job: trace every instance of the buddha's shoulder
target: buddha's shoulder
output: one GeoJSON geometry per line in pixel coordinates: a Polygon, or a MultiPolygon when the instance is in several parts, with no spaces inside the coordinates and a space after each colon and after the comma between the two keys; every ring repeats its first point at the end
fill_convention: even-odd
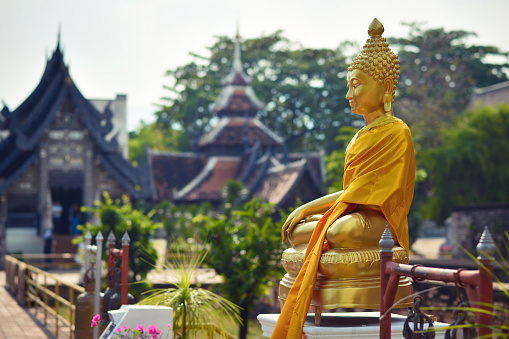
{"type": "Polygon", "coordinates": [[[388,132],[393,133],[397,133],[406,132],[410,133],[409,127],[408,126],[405,122],[398,118],[394,117],[389,117],[383,121],[383,123],[373,128],[372,130],[376,131],[376,130],[388,132]]]}
{"type": "Polygon", "coordinates": [[[392,140],[392,142],[397,140],[401,141],[406,140],[406,142],[411,143],[412,141],[412,137],[409,128],[406,123],[396,117],[385,123],[370,130],[371,136],[377,140],[392,140]]]}

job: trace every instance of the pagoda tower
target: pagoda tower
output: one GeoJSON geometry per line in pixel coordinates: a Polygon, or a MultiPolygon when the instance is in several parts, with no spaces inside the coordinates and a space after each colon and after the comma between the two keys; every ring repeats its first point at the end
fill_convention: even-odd
{"type": "Polygon", "coordinates": [[[201,137],[198,147],[200,153],[208,155],[223,155],[240,156],[249,148],[257,143],[261,145],[262,150],[272,149],[274,151],[280,148],[284,143],[283,139],[267,127],[256,117],[257,113],[263,110],[263,104],[257,97],[251,85],[253,79],[245,73],[242,66],[240,40],[238,32],[235,41],[233,61],[231,71],[222,81],[223,88],[215,102],[210,105],[209,110],[221,120],[207,133],[201,137]]]}

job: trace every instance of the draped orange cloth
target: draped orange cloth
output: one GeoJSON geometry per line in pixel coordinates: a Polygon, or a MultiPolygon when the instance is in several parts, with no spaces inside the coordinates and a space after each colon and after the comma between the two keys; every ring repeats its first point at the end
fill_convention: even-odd
{"type": "Polygon", "coordinates": [[[271,338],[276,339],[301,339],[302,331],[312,297],[316,279],[319,261],[323,250],[328,249],[325,239],[327,229],[340,217],[352,212],[359,205],[374,205],[378,206],[393,229],[397,237],[397,241],[408,253],[409,247],[407,216],[413,198],[415,170],[414,150],[410,132],[406,124],[399,119],[391,116],[384,116],[377,119],[369,125],[360,130],[350,143],[347,149],[343,181],[344,191],[334,204],[323,216],[317,224],[308,245],[303,265],[288,295],[271,338]]]}

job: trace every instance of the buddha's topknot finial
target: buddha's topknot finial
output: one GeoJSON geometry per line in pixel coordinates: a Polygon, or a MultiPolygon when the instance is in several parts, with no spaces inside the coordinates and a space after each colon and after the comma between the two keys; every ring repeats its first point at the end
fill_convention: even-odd
{"type": "Polygon", "coordinates": [[[381,37],[384,31],[384,27],[382,23],[376,18],[374,18],[372,22],[370,24],[368,28],[368,34],[369,34],[371,38],[381,37]]]}
{"type": "Polygon", "coordinates": [[[354,58],[347,71],[358,69],[369,75],[381,85],[385,79],[389,77],[393,79],[393,101],[400,71],[400,67],[398,58],[390,49],[386,39],[381,36],[384,31],[384,28],[380,21],[375,18],[369,26],[368,31],[370,37],[366,42],[360,54],[354,58]]]}

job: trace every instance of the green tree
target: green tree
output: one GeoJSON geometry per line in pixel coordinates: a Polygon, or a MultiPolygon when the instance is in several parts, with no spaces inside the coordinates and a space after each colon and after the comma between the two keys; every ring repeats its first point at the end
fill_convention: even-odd
{"type": "Polygon", "coordinates": [[[129,161],[136,163],[140,157],[144,155],[146,147],[158,151],[176,151],[177,149],[174,140],[178,139],[180,132],[174,129],[169,129],[156,123],[147,124],[142,121],[140,129],[129,133],[129,161]]]}
{"type": "Polygon", "coordinates": [[[453,127],[444,131],[443,136],[443,145],[427,151],[423,156],[423,163],[426,167],[433,186],[431,195],[423,207],[425,216],[441,221],[449,216],[451,206],[469,203],[498,202],[509,202],[509,193],[507,189],[509,185],[509,119],[509,105],[505,104],[494,108],[490,106],[480,107],[465,113],[453,127]]]}
{"type": "Polygon", "coordinates": [[[188,238],[194,238],[198,235],[197,225],[193,222],[193,218],[199,216],[208,216],[212,211],[210,202],[201,203],[203,204],[181,205],[177,205],[170,201],[165,200],[154,207],[155,212],[153,219],[163,224],[171,242],[182,240],[186,243],[188,238]]]}
{"type": "Polygon", "coordinates": [[[408,25],[410,34],[405,38],[390,38],[389,42],[397,49],[401,67],[395,109],[396,114],[412,127],[414,142],[422,144],[426,147],[433,147],[440,143],[437,133],[440,128],[451,126],[459,115],[465,110],[474,88],[487,86],[507,80],[507,64],[494,64],[487,61],[487,56],[507,56],[507,53],[501,53],[496,47],[488,46],[467,45],[467,39],[477,34],[462,30],[446,31],[442,28],[430,29],[423,29],[420,25],[413,23],[408,25]]]}
{"type": "MultiPolygon", "coordinates": [[[[309,148],[326,146],[330,147],[337,129],[341,126],[353,124],[359,118],[350,113],[348,103],[345,99],[346,89],[346,58],[341,52],[347,43],[335,49],[317,49],[305,48],[285,38],[280,30],[269,35],[242,41],[242,61],[246,73],[253,77],[253,88],[257,95],[265,104],[265,113],[259,117],[268,127],[280,133],[286,139],[289,150],[299,150],[303,148],[304,135],[309,132],[314,143],[309,148]]],[[[164,103],[157,114],[157,121],[167,128],[177,129],[182,132],[177,141],[177,149],[182,150],[189,150],[191,136],[195,127],[202,133],[211,126],[212,114],[207,108],[216,99],[221,89],[221,80],[231,69],[234,47],[234,42],[231,38],[222,36],[209,48],[210,56],[206,57],[194,54],[195,61],[167,72],[173,83],[167,87],[169,95],[163,99],[164,103]]]]}
{"type": "Polygon", "coordinates": [[[249,314],[258,299],[266,293],[266,289],[272,284],[272,279],[282,277],[282,268],[280,262],[280,256],[282,252],[282,247],[280,235],[280,225],[273,223],[273,217],[276,211],[271,203],[263,203],[261,199],[256,197],[236,210],[232,211],[232,218],[227,218],[223,215],[218,218],[206,218],[200,221],[205,224],[206,239],[210,246],[210,255],[207,262],[219,274],[225,279],[221,287],[231,300],[242,308],[240,315],[243,322],[238,336],[242,339],[246,338],[249,314]]]}
{"type": "Polygon", "coordinates": [[[84,242],[84,235],[88,230],[92,234],[97,234],[100,230],[106,239],[111,230],[119,244],[125,232],[127,232],[130,238],[129,259],[129,266],[133,273],[133,280],[136,281],[146,278],[148,272],[153,268],[157,258],[157,254],[156,250],[150,242],[150,238],[158,228],[163,225],[152,220],[155,211],[151,211],[146,214],[142,211],[133,208],[128,196],[123,196],[121,201],[114,202],[106,191],[103,195],[104,202],[98,201],[94,203],[95,207],[82,207],[82,212],[92,212],[99,221],[97,224],[88,222],[84,225],[79,226],[83,234],[79,240],[84,242]]]}

